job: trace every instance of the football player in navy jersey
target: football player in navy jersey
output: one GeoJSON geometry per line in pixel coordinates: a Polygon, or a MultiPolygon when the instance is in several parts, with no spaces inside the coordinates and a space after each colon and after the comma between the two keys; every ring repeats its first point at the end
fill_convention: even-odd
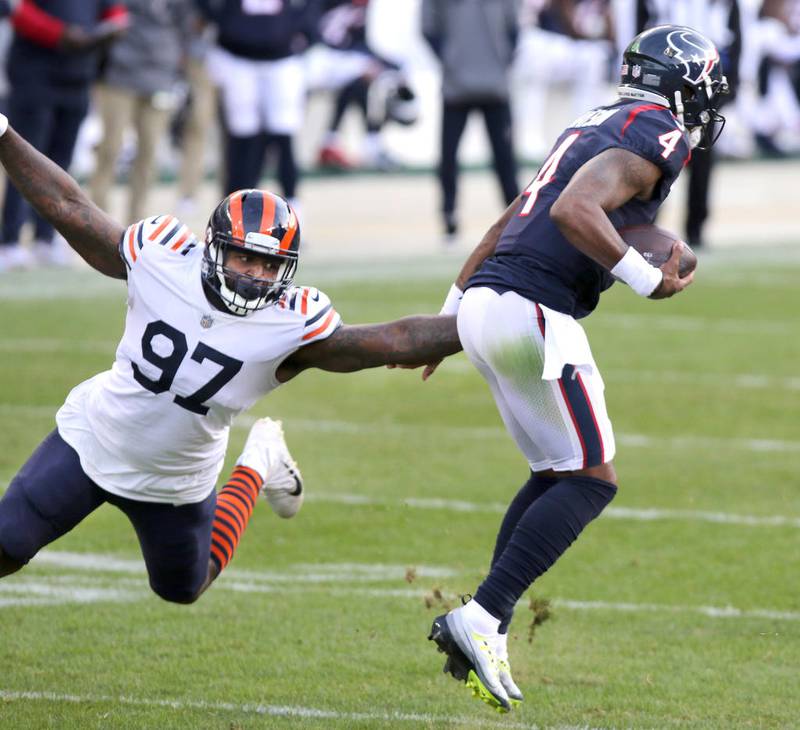
{"type": "Polygon", "coordinates": [[[0,113],[0,161],[17,189],[96,271],[126,281],[128,294],[125,328],[112,368],[74,387],[56,415],[56,426],[17,473],[0,501],[0,578],[21,569],[40,549],[73,528],[103,503],[111,503],[125,514],[136,529],[152,589],[165,600],[186,604],[195,601],[231,560],[261,492],[278,515],[289,518],[299,510],[303,495],[301,476],[288,451],[279,421],[256,420],[232,474],[218,494],[215,488],[224,460],[232,420],[266,394],[310,367],[344,373],[387,364],[419,365],[461,350],[453,316],[417,316],[375,325],[346,326],[322,291],[293,285],[301,235],[295,213],[284,199],[264,190],[242,190],[229,194],[210,215],[204,245],[174,216],[161,215],[134,223],[126,229],[94,205],[66,172],[23,140],[0,113]]]}
{"type": "MultiPolygon", "coordinates": [[[[530,466],[530,475],[509,506],[499,531],[489,574],[466,604],[434,620],[430,637],[448,657],[444,669],[465,682],[486,702],[504,712],[523,698],[508,664],[507,630],[516,604],[535,579],[546,571],[615,496],[617,479],[612,461],[615,450],[613,430],[606,411],[603,383],[579,319],[590,314],[616,278],[628,284],[637,294],[654,299],[669,298],[691,284],[692,274],[680,279],[677,269],[683,244],[676,241],[669,259],[659,270],[621,240],[618,230],[629,225],[649,224],[696,146],[711,146],[724,121],[715,110],[728,88],[714,44],[688,27],[660,26],[636,36],[624,53],[617,102],[582,115],[561,134],[534,180],[491,228],[467,260],[441,311],[457,314],[458,331],[466,354],[488,383],[505,425],[530,466]]],[[[422,374],[426,379],[437,366],[434,362],[422,374]]]]}

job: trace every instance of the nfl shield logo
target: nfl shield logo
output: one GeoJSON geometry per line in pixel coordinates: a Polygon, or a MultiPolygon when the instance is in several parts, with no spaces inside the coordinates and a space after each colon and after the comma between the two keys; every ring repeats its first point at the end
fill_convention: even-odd
{"type": "Polygon", "coordinates": [[[637,65],[633,65],[631,69],[631,74],[633,78],[639,78],[641,74],[642,70],[641,66],[637,65]]]}
{"type": "Polygon", "coordinates": [[[201,319],[200,323],[202,328],[207,329],[212,326],[214,321],[212,316],[209,314],[204,314],[201,319]]]}

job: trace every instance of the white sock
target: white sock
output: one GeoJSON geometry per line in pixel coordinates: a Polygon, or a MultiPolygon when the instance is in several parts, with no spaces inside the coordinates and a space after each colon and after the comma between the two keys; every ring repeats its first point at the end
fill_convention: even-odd
{"type": "Polygon", "coordinates": [[[483,635],[489,636],[497,634],[500,622],[500,620],[494,617],[473,599],[472,599],[461,608],[464,617],[475,631],[483,635]]]}

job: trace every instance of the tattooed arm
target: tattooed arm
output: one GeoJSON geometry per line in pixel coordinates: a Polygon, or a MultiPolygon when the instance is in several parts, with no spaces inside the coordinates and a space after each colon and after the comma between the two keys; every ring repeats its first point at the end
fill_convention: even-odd
{"type": "Polygon", "coordinates": [[[312,367],[335,372],[352,372],[368,368],[391,364],[418,366],[434,360],[438,360],[461,350],[454,316],[429,316],[419,315],[381,324],[341,326],[329,337],[301,348],[294,353],[279,366],[277,373],[278,381],[285,382],[306,369],[312,367]]]}
{"type": "Polygon", "coordinates": [[[110,277],[122,279],[126,278],[126,268],[118,250],[118,244],[124,232],[124,228],[91,202],[75,180],[65,171],[34,148],[9,127],[0,138],[0,160],[9,178],[20,192],[43,218],[52,224],[64,237],[75,251],[93,268],[110,277]]]}

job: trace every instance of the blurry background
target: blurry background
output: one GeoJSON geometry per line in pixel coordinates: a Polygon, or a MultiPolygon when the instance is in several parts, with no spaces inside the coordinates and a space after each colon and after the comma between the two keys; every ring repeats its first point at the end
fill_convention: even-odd
{"type": "MultiPolygon", "coordinates": [[[[298,105],[297,122],[274,136],[268,128],[258,132],[267,148],[245,146],[245,158],[264,156],[257,171],[231,175],[241,156],[229,158],[230,123],[226,123],[225,96],[237,75],[215,73],[214,53],[221,32],[213,14],[241,3],[216,0],[129,0],[128,32],[98,41],[93,48],[99,60],[86,115],[76,139],[70,169],[113,214],[126,224],[146,213],[176,212],[200,235],[209,212],[229,184],[254,181],[288,195],[301,214],[309,256],[342,255],[346,251],[382,256],[401,246],[419,251],[465,253],[503,208],[503,199],[491,173],[492,155],[481,115],[470,114],[459,148],[458,234],[451,236],[442,221],[442,196],[437,182],[442,118],[442,79],[439,61],[422,32],[422,0],[334,0],[285,4],[271,0],[241,5],[264,18],[279,17],[291,6],[303,6],[314,27],[296,31],[304,41],[290,51],[302,70],[288,82],[268,83],[258,94],[274,112],[298,105]],[[287,150],[272,142],[285,137],[296,171],[285,175],[287,150]],[[176,43],[181,53],[162,58],[152,48],[176,43]],[[162,86],[149,86],[144,67],[150,76],[163,72],[162,86]],[[409,90],[412,100],[399,104],[397,89],[409,90]],[[142,123],[147,114],[164,121],[142,123]],[[121,102],[131,106],[123,115],[118,112],[121,102]],[[104,127],[115,129],[111,144],[104,127]]],[[[524,188],[562,128],[586,108],[613,101],[621,51],[639,28],[665,21],[692,24],[709,34],[721,48],[736,94],[723,110],[728,124],[714,151],[715,168],[706,193],[687,195],[687,175],[682,176],[658,221],[696,245],[756,244],[768,226],[770,241],[795,241],[800,229],[792,210],[794,181],[800,178],[800,0],[710,0],[672,3],[659,0],[522,0],[517,3],[516,47],[508,71],[513,153],[520,166],[515,179],[524,188]],[[701,231],[690,223],[689,199],[707,198],[710,218],[701,231]]],[[[52,247],[29,225],[9,224],[5,211],[0,254],[0,270],[75,263],[56,236],[52,247]],[[19,244],[19,256],[6,254],[19,244]]],[[[37,5],[28,0],[9,4],[12,11],[1,27],[7,51],[14,29],[28,50],[36,45],[20,11],[37,5]]],[[[60,52],[50,39],[44,53],[60,52]]],[[[5,105],[14,92],[5,83],[5,105]]],[[[243,117],[239,101],[231,118],[243,117]]]]}

